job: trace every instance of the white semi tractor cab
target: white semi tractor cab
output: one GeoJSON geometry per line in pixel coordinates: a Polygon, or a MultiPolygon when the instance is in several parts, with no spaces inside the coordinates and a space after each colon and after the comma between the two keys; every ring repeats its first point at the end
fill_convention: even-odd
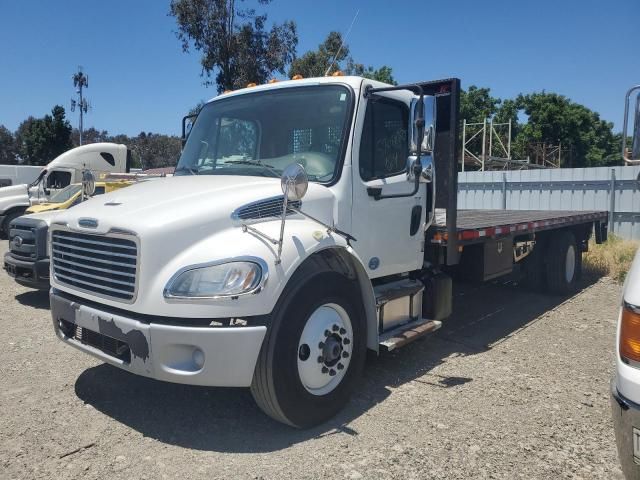
{"type": "Polygon", "coordinates": [[[25,210],[31,205],[47,201],[50,195],[71,184],[82,182],[82,172],[86,170],[92,171],[96,175],[103,173],[124,173],[129,172],[131,161],[131,152],[125,145],[110,143],[95,143],[81,146],[67,151],[60,155],[43,167],[35,180],[28,184],[22,184],[7,186],[0,188],[0,231],[4,236],[8,236],[9,225],[12,220],[24,214],[25,210]]]}
{"type": "Polygon", "coordinates": [[[328,420],[345,404],[363,368],[367,351],[392,350],[437,329],[451,311],[452,273],[484,280],[511,273],[518,263],[531,285],[565,294],[573,288],[580,274],[581,255],[594,228],[598,242],[606,236],[606,212],[460,211],[456,210],[459,79],[393,86],[362,78],[341,76],[287,81],[222,94],[205,105],[194,122],[173,177],[141,184],[95,198],[57,215],[51,225],[51,308],[54,330],[62,341],[121,369],[158,380],[194,385],[249,387],[260,408],[275,419],[300,428],[328,420]]]}

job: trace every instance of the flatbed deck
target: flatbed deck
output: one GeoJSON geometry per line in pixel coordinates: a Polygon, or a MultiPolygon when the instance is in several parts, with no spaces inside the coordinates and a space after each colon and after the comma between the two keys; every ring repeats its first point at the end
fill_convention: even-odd
{"type": "MultiPolygon", "coordinates": [[[[457,215],[458,242],[471,243],[481,241],[485,238],[494,238],[514,234],[523,234],[559,228],[572,225],[590,222],[606,222],[608,218],[608,213],[604,211],[554,211],[532,210],[492,210],[479,209],[475,210],[458,210],[457,215]]],[[[446,230],[446,216],[436,211],[436,218],[434,224],[435,232],[431,239],[432,243],[446,244],[447,237],[446,230]]]]}

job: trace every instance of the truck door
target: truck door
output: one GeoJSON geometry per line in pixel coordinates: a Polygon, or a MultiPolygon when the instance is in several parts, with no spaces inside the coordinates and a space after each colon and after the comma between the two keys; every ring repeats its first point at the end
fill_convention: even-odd
{"type": "Polygon", "coordinates": [[[421,268],[423,260],[423,250],[426,184],[422,183],[416,195],[375,200],[371,187],[380,188],[383,195],[411,193],[415,184],[407,179],[407,161],[409,154],[409,132],[411,95],[404,92],[389,92],[361,99],[356,124],[356,132],[352,156],[353,174],[352,234],[358,240],[352,244],[363,262],[371,279],[421,268]]]}

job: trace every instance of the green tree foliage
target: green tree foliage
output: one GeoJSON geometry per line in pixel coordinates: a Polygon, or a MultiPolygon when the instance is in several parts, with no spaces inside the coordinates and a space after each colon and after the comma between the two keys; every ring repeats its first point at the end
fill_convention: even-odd
{"type": "Polygon", "coordinates": [[[351,56],[348,44],[344,43],[341,33],[332,30],[316,50],[309,51],[292,62],[289,72],[289,78],[299,74],[306,78],[330,75],[339,70],[348,75],[356,75],[391,84],[397,85],[392,73],[392,68],[386,65],[377,69],[360,63],[355,63],[351,56]]]}
{"type": "Polygon", "coordinates": [[[481,123],[484,119],[489,118],[495,115],[502,100],[491,96],[489,88],[480,88],[473,85],[466,91],[462,90],[460,101],[460,114],[461,118],[466,120],[467,123],[481,123]]]}
{"type": "Polygon", "coordinates": [[[613,124],[600,119],[599,114],[578,103],[573,102],[566,97],[555,93],[540,92],[526,95],[519,95],[516,101],[518,105],[528,117],[527,123],[522,126],[518,135],[530,142],[545,142],[570,147],[571,157],[571,166],[585,167],[602,165],[611,160],[610,155],[617,155],[617,147],[618,141],[612,132],[613,124]]]}
{"type": "Polygon", "coordinates": [[[171,136],[148,132],[142,132],[136,137],[132,137],[121,143],[126,144],[134,153],[143,169],[171,166],[176,165],[180,155],[182,146],[181,139],[177,136],[171,136]]]}
{"type": "Polygon", "coordinates": [[[4,126],[4,125],[0,125],[0,164],[13,164],[17,163],[17,154],[18,156],[17,148],[13,134],[4,126]]]}
{"type": "Polygon", "coordinates": [[[349,48],[347,44],[343,44],[343,39],[341,33],[333,31],[328,34],[326,39],[319,45],[317,50],[311,50],[293,61],[289,70],[289,77],[296,75],[301,75],[306,78],[313,77],[320,77],[326,74],[330,75],[335,72],[342,69],[341,63],[349,58],[349,48]]]}
{"type": "Polygon", "coordinates": [[[28,164],[35,165],[44,165],[62,153],[72,148],[71,134],[72,128],[65,116],[65,109],[57,104],[52,110],[51,115],[46,115],[42,118],[38,119],[31,117],[21,123],[15,135],[20,157],[28,164]]]}
{"type": "Polygon", "coordinates": [[[354,63],[351,61],[345,72],[350,75],[355,75],[393,85],[397,85],[392,73],[392,68],[385,65],[377,69],[371,66],[366,67],[362,64],[354,63]]]}
{"type": "MultiPolygon", "coordinates": [[[[106,130],[99,131],[93,127],[89,127],[83,131],[83,144],[95,143],[104,142],[108,142],[109,135],[106,130]]],[[[77,128],[73,128],[71,136],[72,138],[73,147],[79,146],[79,131],[77,128]]]]}
{"type": "Polygon", "coordinates": [[[620,164],[619,155],[622,136],[612,134],[613,124],[600,119],[599,114],[559,94],[546,92],[519,95],[514,99],[501,99],[492,96],[489,88],[481,88],[471,85],[468,90],[462,92],[460,110],[462,119],[466,119],[467,123],[481,123],[485,119],[493,119],[494,123],[506,123],[511,121],[512,158],[522,159],[531,154],[535,145],[545,144],[557,146],[562,145],[564,153],[562,166],[582,167],[620,164]],[[524,123],[519,123],[519,114],[526,116],[528,120],[524,123]]]}
{"type": "MultiPolygon", "coordinates": [[[[258,15],[254,8],[238,8],[245,0],[172,0],[170,6],[170,15],[175,17],[178,27],[177,36],[182,43],[183,51],[188,52],[191,46],[201,53],[202,76],[206,77],[205,84],[211,84],[210,78],[214,74],[218,92],[244,87],[250,82],[263,83],[275,72],[285,73],[286,66],[294,60],[298,40],[296,26],[293,21],[272,25],[270,30],[266,29],[267,14],[258,15]]],[[[258,4],[267,5],[272,0],[258,0],[258,4]]]]}

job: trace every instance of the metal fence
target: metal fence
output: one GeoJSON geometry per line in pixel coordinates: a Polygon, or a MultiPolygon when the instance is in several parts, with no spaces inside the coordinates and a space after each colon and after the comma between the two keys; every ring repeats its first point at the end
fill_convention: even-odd
{"type": "Polygon", "coordinates": [[[604,210],[609,212],[609,231],[628,239],[640,240],[640,166],[606,167],[575,169],[556,169],[505,171],[461,172],[458,177],[458,209],[563,210],[604,210]]]}

